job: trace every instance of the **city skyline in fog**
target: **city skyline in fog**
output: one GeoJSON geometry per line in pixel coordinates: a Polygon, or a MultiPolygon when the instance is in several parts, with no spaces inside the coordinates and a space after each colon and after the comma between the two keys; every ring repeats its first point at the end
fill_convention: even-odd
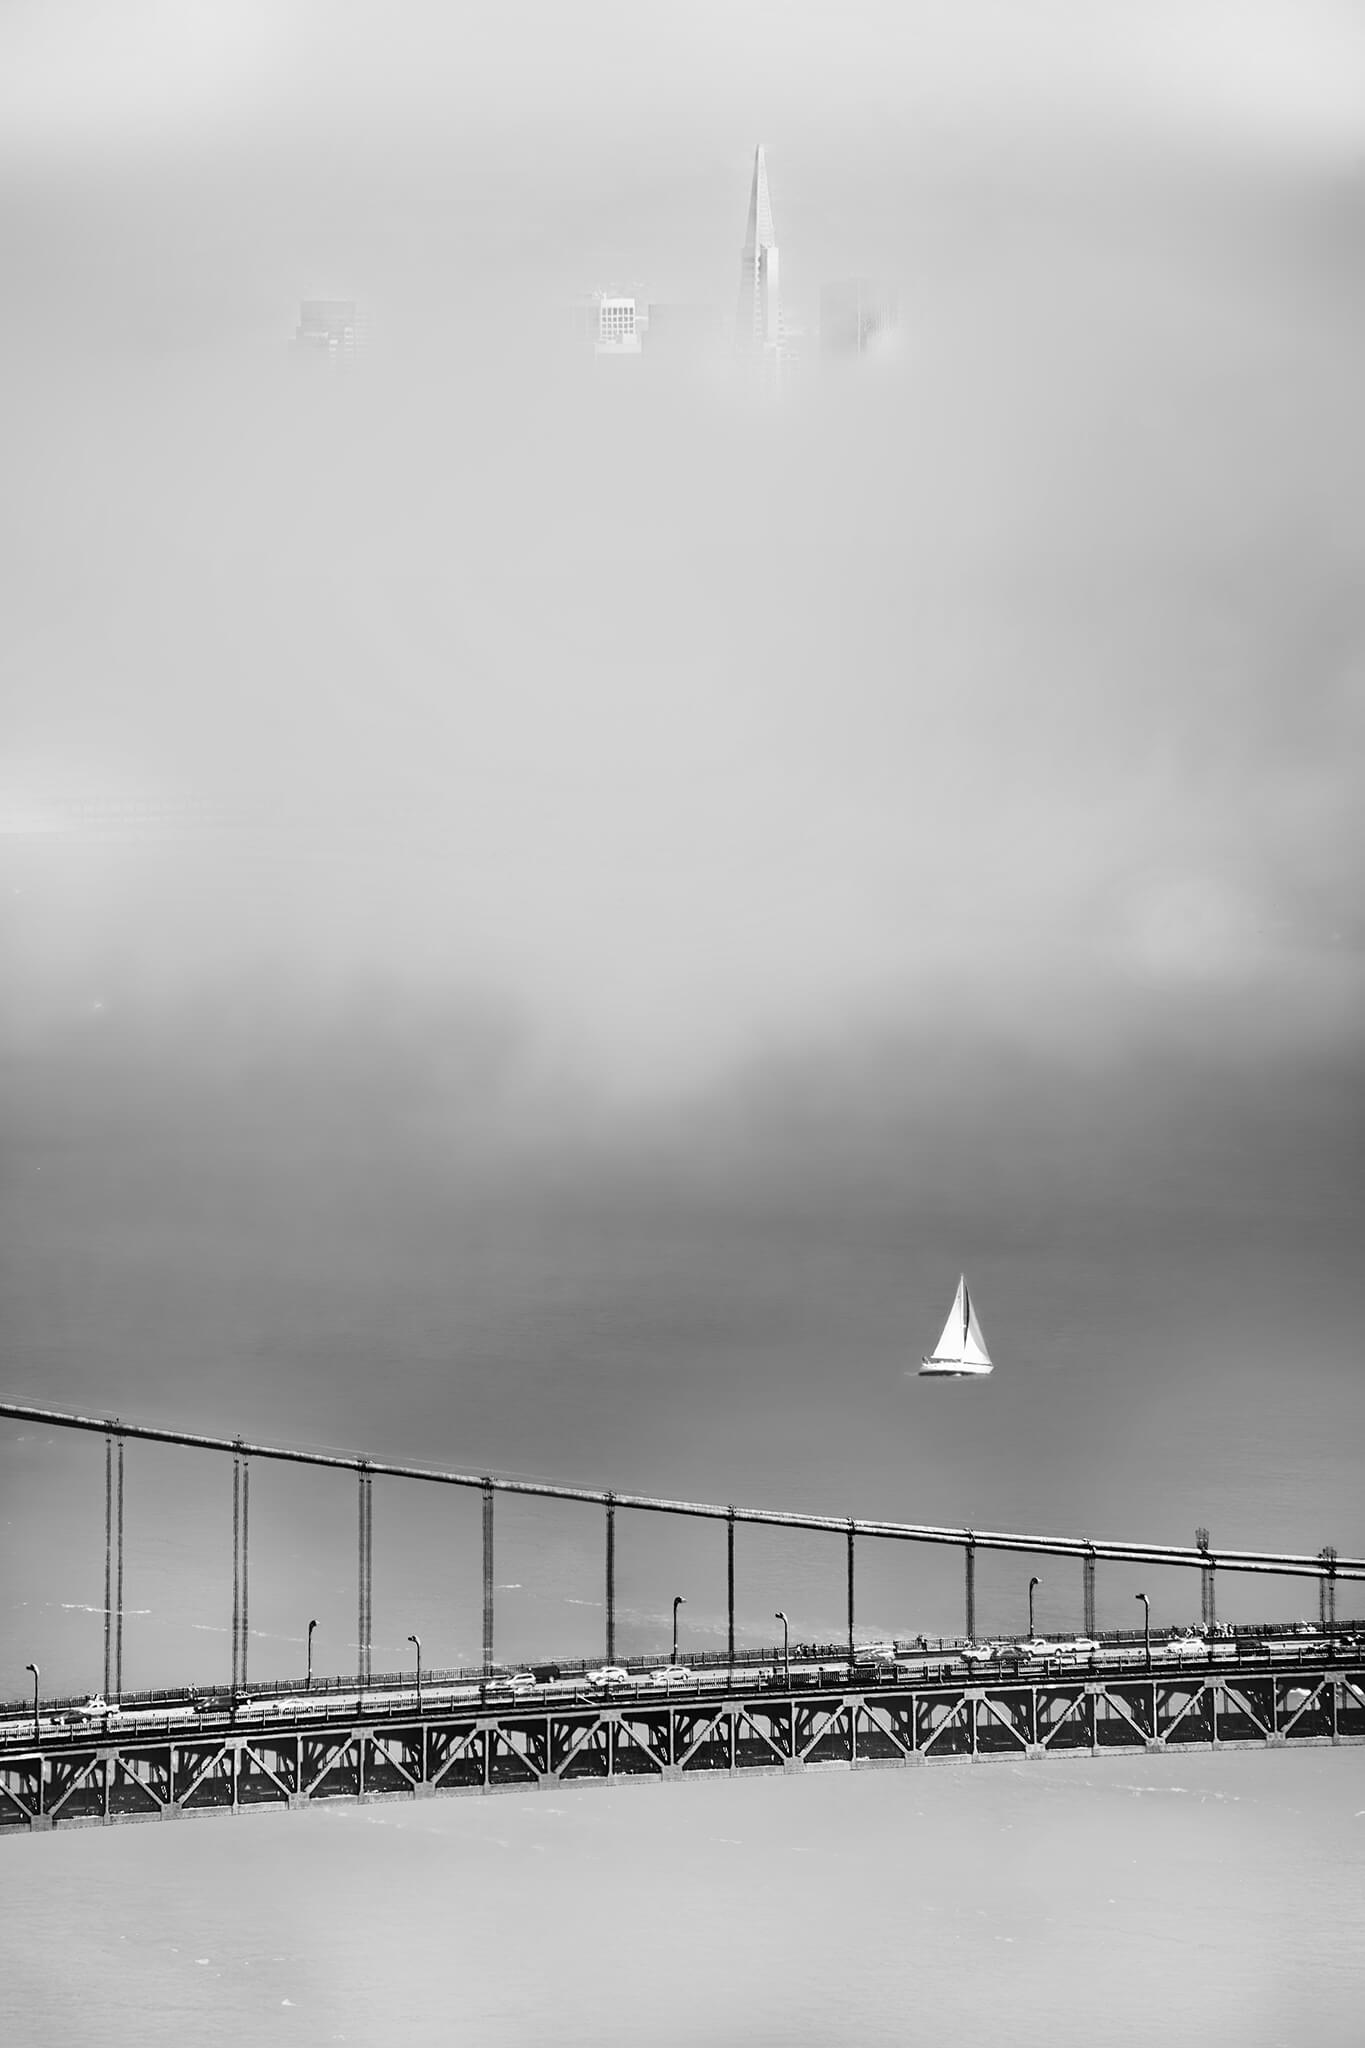
{"type": "Polygon", "coordinates": [[[0,1398],[0,1574],[7,2015],[15,2038],[132,2048],[201,2039],[766,2044],[1037,2037],[1356,2042],[1362,1861],[1360,1582],[1321,1574],[1365,1556],[1365,409],[1365,12],[1355,0],[459,0],[5,0],[0,41],[0,1398]],[[920,1374],[964,1273],[993,1370],[973,1379],[920,1374]],[[552,1483],[583,1498],[402,1479],[374,1465],[552,1483]],[[129,1426],[360,1462],[314,1464],[127,1436],[129,1426]],[[773,1523],[630,1509],[622,1495],[779,1512],[773,1523]],[[925,1640],[876,1690],[857,1651],[925,1640]],[[958,1532],[952,1544],[850,1533],[851,1520],[958,1532]],[[479,1703],[435,1674],[502,1666],[479,1703]]]}
{"type": "Polygon", "coordinates": [[[0,26],[0,228],[7,271],[0,900],[4,1380],[14,1396],[565,1476],[965,1521],[1253,1535],[1360,1550],[1362,837],[1361,26],[1349,7],[1081,6],[857,7],[831,47],[815,9],[664,12],[598,3],[580,11],[405,8],[15,8],[0,26]],[[733,387],[594,373],[563,347],[561,312],[597,280],[643,278],[663,302],[732,307],[757,140],[766,144],[785,298],[812,316],[830,279],[893,281],[908,345],[892,376],[810,378],[782,407],[748,406],[733,387]],[[980,1395],[908,1381],[967,1268],[998,1366],[980,1395]],[[287,348],[304,300],[336,292],[372,315],[363,376],[299,378],[287,348]]]}

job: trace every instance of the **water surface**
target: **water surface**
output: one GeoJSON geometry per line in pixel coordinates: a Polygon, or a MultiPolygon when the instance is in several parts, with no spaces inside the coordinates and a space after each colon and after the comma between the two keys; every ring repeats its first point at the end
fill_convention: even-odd
{"type": "Polygon", "coordinates": [[[539,2041],[639,2048],[940,2043],[969,2048],[1238,2042],[1240,2048],[1359,2048],[1365,1984],[1365,1750],[1140,1756],[601,1788],[207,1819],[6,1842],[0,1855],[0,1902],[10,1958],[0,1986],[0,2034],[25,2048],[146,2048],[196,2042],[512,2047],[539,2041]]]}

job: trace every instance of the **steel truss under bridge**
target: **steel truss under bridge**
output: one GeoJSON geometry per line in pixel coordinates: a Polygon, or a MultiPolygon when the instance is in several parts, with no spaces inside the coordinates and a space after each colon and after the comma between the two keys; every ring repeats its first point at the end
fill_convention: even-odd
{"type": "Polygon", "coordinates": [[[160,1733],[145,1727],[121,1737],[64,1736],[0,1751],[0,1830],[16,1833],[250,1809],[295,1808],[337,1799],[413,1798],[621,1780],[678,1779],[694,1774],[857,1769],[1144,1750],[1304,1747],[1365,1743],[1365,1658],[1355,1662],[1302,1661],[1293,1672],[1206,1669],[1109,1675],[804,1690],[780,1682],[737,1691],[717,1687],[679,1700],[642,1698],[359,1716],[350,1701],[332,1704],[305,1729],[283,1718],[249,1729],[228,1725],[160,1733]]]}

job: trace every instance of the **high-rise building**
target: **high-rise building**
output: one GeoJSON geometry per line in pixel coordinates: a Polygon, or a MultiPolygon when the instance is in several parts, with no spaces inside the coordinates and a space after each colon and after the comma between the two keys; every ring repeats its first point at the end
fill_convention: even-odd
{"type": "Polygon", "coordinates": [[[864,278],[855,278],[822,286],[820,302],[820,350],[825,362],[883,354],[894,348],[899,336],[899,309],[895,293],[877,282],[864,278]]]}
{"type": "Polygon", "coordinates": [[[779,281],[779,259],[768,187],[764,146],[760,143],[756,150],[744,245],[741,255],[741,270],[736,325],[736,345],[745,353],[778,352],[781,339],[781,307],[779,281]]]}
{"type": "Polygon", "coordinates": [[[641,293],[611,287],[577,302],[570,308],[570,328],[577,341],[590,346],[596,356],[638,356],[641,352],[643,338],[648,325],[648,315],[641,293]]]}
{"type": "Polygon", "coordinates": [[[596,314],[596,330],[594,336],[594,353],[598,356],[638,355],[641,351],[643,321],[638,316],[636,296],[613,291],[605,291],[595,296],[596,314]]]}
{"type": "Polygon", "coordinates": [[[300,318],[293,345],[296,355],[338,363],[352,363],[362,353],[365,341],[364,324],[354,301],[313,300],[301,302],[300,318]]]}

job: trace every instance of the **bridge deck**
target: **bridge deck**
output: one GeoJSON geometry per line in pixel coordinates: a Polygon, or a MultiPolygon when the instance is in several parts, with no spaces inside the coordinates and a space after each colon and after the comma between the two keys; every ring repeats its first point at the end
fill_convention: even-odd
{"type": "Polygon", "coordinates": [[[72,1730],[25,1742],[12,1731],[0,1739],[0,1830],[11,1833],[346,1799],[407,1798],[709,1773],[869,1768],[1129,1750],[1329,1745],[1365,1742],[1365,1654],[1346,1662],[1322,1657],[1292,1670],[1202,1666],[1178,1670],[973,1677],[947,1674],[879,1685],[711,1684],[668,1696],[634,1690],[612,1699],[571,1698],[369,1711],[356,1698],[309,1701],[306,1726],[296,1703],[246,1726],[226,1713],[102,1734],[72,1730]]]}

